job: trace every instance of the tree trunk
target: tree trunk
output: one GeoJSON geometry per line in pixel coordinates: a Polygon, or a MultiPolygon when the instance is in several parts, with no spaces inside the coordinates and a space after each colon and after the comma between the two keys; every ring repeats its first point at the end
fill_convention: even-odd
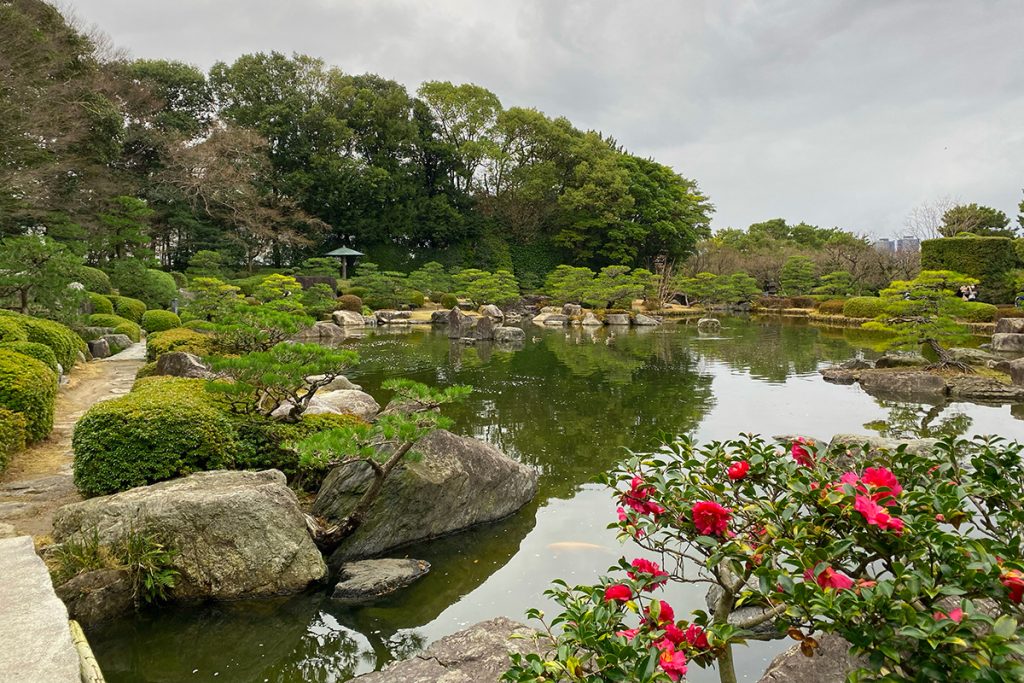
{"type": "Polygon", "coordinates": [[[937,355],[938,362],[928,367],[935,368],[952,368],[965,373],[973,373],[974,371],[968,364],[957,361],[951,356],[949,352],[940,345],[936,339],[927,339],[926,342],[931,350],[937,355]]]}
{"type": "MultiPolygon", "coordinates": [[[[722,589],[722,593],[715,606],[713,617],[713,624],[727,624],[735,605],[735,594],[724,585],[720,584],[722,589]]],[[[738,683],[734,664],[732,647],[731,643],[727,643],[717,659],[720,683],[738,683]]]]}

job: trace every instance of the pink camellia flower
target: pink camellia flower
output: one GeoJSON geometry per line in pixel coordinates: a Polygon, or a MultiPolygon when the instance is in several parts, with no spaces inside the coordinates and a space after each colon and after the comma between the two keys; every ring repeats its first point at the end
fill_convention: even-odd
{"type": "Polygon", "coordinates": [[[685,639],[685,634],[675,623],[669,623],[664,626],[665,638],[675,645],[681,644],[685,639]]]}
{"type": "Polygon", "coordinates": [[[727,469],[727,473],[730,480],[736,481],[745,478],[750,468],[749,462],[742,460],[731,464],[727,469]]]}
{"type": "Polygon", "coordinates": [[[676,681],[680,680],[687,673],[686,659],[684,653],[677,651],[672,643],[665,638],[655,644],[661,651],[659,658],[659,664],[663,671],[668,675],[671,680],[676,681]]]}
{"type": "Polygon", "coordinates": [[[694,526],[700,534],[710,536],[717,535],[726,535],[728,522],[732,511],[713,501],[699,501],[692,506],[692,514],[694,526]]]}
{"type": "Polygon", "coordinates": [[[1020,604],[1024,595],[1024,573],[1018,570],[1012,569],[1003,572],[1000,578],[1000,582],[1008,589],[1008,598],[1015,603],[1020,604]]]}
{"type": "Polygon", "coordinates": [[[684,633],[684,638],[689,645],[698,650],[704,650],[709,648],[709,644],[706,632],[702,627],[694,623],[690,623],[684,633]]]}
{"type": "Polygon", "coordinates": [[[900,495],[903,489],[894,474],[889,470],[883,467],[875,468],[870,467],[865,469],[861,477],[861,481],[867,486],[873,489],[888,489],[888,491],[877,491],[871,494],[872,499],[879,503],[888,504],[895,503],[895,497],[900,495]]]}
{"type": "Polygon", "coordinates": [[[636,627],[632,629],[627,629],[615,632],[615,636],[627,638],[627,640],[631,640],[635,638],[639,631],[636,627]]]}
{"type": "Polygon", "coordinates": [[[632,590],[627,586],[623,584],[611,584],[605,590],[604,597],[605,601],[614,601],[625,602],[630,600],[633,596],[632,590]]]}
{"type": "Polygon", "coordinates": [[[861,514],[869,525],[876,526],[883,530],[893,530],[898,536],[902,531],[904,526],[902,520],[892,516],[880,505],[868,497],[859,494],[855,496],[854,506],[855,510],[861,514]]]}
{"type": "Polygon", "coordinates": [[[634,476],[631,481],[630,490],[622,494],[620,501],[625,505],[637,512],[644,514],[651,514],[656,516],[665,513],[665,508],[650,499],[651,496],[655,491],[654,487],[648,484],[639,476],[634,476]]]}
{"type": "Polygon", "coordinates": [[[959,607],[950,611],[948,614],[937,610],[933,615],[933,618],[937,621],[945,619],[949,619],[957,623],[961,623],[963,616],[963,610],[959,607]]]}
{"type": "Polygon", "coordinates": [[[810,451],[804,446],[813,446],[813,441],[798,436],[794,441],[791,447],[791,455],[798,464],[808,467],[813,467],[814,463],[810,451]]]}
{"type": "Polygon", "coordinates": [[[656,620],[652,617],[650,607],[646,608],[645,611],[649,620],[660,626],[674,623],[674,610],[667,602],[659,600],[657,601],[659,608],[656,620]]]}
{"type": "Polygon", "coordinates": [[[643,558],[637,558],[632,561],[631,565],[635,571],[627,571],[627,575],[635,581],[641,574],[651,575],[652,579],[651,583],[645,587],[645,590],[650,591],[657,587],[661,587],[667,582],[669,574],[660,568],[658,564],[643,558]]]}
{"type": "Polygon", "coordinates": [[[815,578],[812,568],[807,569],[804,574],[804,578],[809,581],[814,579],[819,586],[825,589],[833,588],[831,589],[844,590],[851,589],[854,585],[853,580],[843,573],[835,570],[830,566],[824,568],[815,578]]]}

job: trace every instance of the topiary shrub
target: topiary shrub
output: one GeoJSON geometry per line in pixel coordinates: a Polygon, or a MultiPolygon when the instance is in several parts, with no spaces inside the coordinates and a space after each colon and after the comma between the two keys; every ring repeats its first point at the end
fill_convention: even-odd
{"type": "Polygon", "coordinates": [[[425,302],[425,295],[420,290],[409,290],[402,295],[403,302],[413,308],[422,308],[425,302]]]}
{"type": "Polygon", "coordinates": [[[349,289],[344,294],[354,296],[361,298],[361,299],[365,297],[368,291],[365,287],[356,286],[349,289]]]}
{"type": "Polygon", "coordinates": [[[1015,293],[1007,276],[1017,265],[1018,260],[1013,239],[1002,237],[955,237],[927,240],[921,243],[921,270],[949,270],[979,279],[978,294],[984,302],[995,303],[1012,302],[1015,293]]]}
{"type": "Polygon", "coordinates": [[[94,314],[89,316],[89,322],[91,326],[113,328],[113,333],[118,334],[124,334],[130,338],[133,342],[139,342],[141,337],[141,330],[140,326],[132,321],[116,315],[94,314]]]}
{"type": "Polygon", "coordinates": [[[351,294],[345,294],[337,298],[337,310],[344,310],[358,312],[362,312],[363,303],[359,296],[351,294]]]}
{"type": "Polygon", "coordinates": [[[439,304],[443,307],[442,308],[450,310],[450,309],[458,307],[458,300],[457,296],[453,294],[448,293],[441,295],[439,304]]]}
{"type": "Polygon", "coordinates": [[[107,295],[113,293],[113,288],[109,277],[106,273],[99,269],[87,266],[81,266],[75,274],[75,279],[84,286],[87,291],[107,295]]]}
{"type": "Polygon", "coordinates": [[[59,364],[68,372],[74,367],[80,352],[84,354],[88,351],[87,344],[79,335],[69,328],[54,321],[24,316],[19,316],[19,321],[26,331],[27,335],[27,341],[35,342],[48,346],[54,353],[59,364]]]}
{"type": "Polygon", "coordinates": [[[28,337],[27,332],[24,327],[14,315],[0,315],[0,342],[6,342],[27,341],[28,337]]]}
{"type": "Polygon", "coordinates": [[[183,289],[187,287],[188,281],[186,275],[183,273],[175,271],[172,271],[168,273],[172,278],[174,280],[175,284],[178,289],[183,289]]]}
{"type": "Polygon", "coordinates": [[[138,343],[141,339],[141,330],[140,326],[130,321],[125,321],[113,328],[113,334],[122,334],[126,336],[134,343],[138,343]]]}
{"type": "Polygon", "coordinates": [[[57,377],[54,371],[40,361],[12,350],[4,349],[0,351],[0,407],[23,414],[26,424],[26,439],[30,442],[41,440],[49,434],[52,428],[57,385],[57,377]]]}
{"type": "Polygon", "coordinates": [[[111,300],[106,296],[93,292],[88,292],[88,296],[92,307],[92,313],[99,314],[114,314],[114,309],[111,300]]]}
{"type": "Polygon", "coordinates": [[[51,348],[45,345],[35,342],[21,341],[19,342],[0,342],[0,349],[8,349],[36,359],[42,362],[54,372],[58,372],[58,364],[56,356],[51,348]]]}
{"type": "Polygon", "coordinates": [[[152,333],[167,330],[181,326],[181,322],[179,316],[171,311],[153,309],[145,312],[142,317],[141,326],[147,333],[152,333]]]}
{"type": "Polygon", "coordinates": [[[172,300],[178,296],[177,286],[172,275],[163,271],[145,267],[141,262],[133,260],[122,260],[111,263],[109,267],[112,282],[116,287],[120,295],[136,298],[144,302],[148,308],[164,308],[170,305],[172,300]]]}
{"type": "Polygon", "coordinates": [[[819,303],[817,308],[820,313],[828,315],[842,315],[847,300],[839,299],[830,299],[819,303]]]}
{"type": "Polygon", "coordinates": [[[814,298],[809,296],[797,296],[791,298],[791,308],[802,308],[807,309],[814,308],[816,302],[814,298]]]}
{"type": "Polygon", "coordinates": [[[209,355],[213,350],[213,339],[209,336],[187,328],[181,327],[155,333],[147,338],[147,361],[155,361],[160,355],[173,351],[179,351],[191,353],[200,356],[209,355]]]}
{"type": "Polygon", "coordinates": [[[969,322],[992,322],[997,318],[998,310],[996,306],[989,303],[965,301],[956,299],[948,304],[948,308],[945,312],[957,319],[969,322]]]}
{"type": "Polygon", "coordinates": [[[121,317],[136,323],[141,323],[142,317],[147,309],[146,305],[143,301],[129,297],[116,295],[108,297],[111,301],[113,305],[115,314],[121,317]]]}
{"type": "Polygon", "coordinates": [[[136,383],[135,389],[125,396],[96,404],[76,424],[73,437],[74,462],[73,467],[75,484],[84,495],[91,496],[108,494],[204,470],[230,466],[236,446],[234,428],[227,416],[217,405],[215,397],[205,390],[205,381],[178,378],[150,377],[136,383]]]}
{"type": "Polygon", "coordinates": [[[22,414],[0,407],[0,474],[6,468],[15,453],[25,448],[26,442],[26,420],[22,414]]]}
{"type": "Polygon", "coordinates": [[[843,309],[843,315],[852,318],[874,318],[882,314],[885,308],[885,304],[880,297],[853,297],[847,300],[843,309]]]}

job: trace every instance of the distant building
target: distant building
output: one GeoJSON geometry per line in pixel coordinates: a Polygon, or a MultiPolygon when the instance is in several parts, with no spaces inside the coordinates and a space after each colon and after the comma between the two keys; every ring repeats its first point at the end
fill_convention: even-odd
{"type": "Polygon", "coordinates": [[[921,243],[921,239],[911,236],[905,236],[896,240],[896,252],[920,252],[921,243]]]}
{"type": "Polygon", "coordinates": [[[884,238],[874,241],[874,247],[877,251],[890,254],[894,253],[895,249],[895,245],[893,239],[884,238]]]}

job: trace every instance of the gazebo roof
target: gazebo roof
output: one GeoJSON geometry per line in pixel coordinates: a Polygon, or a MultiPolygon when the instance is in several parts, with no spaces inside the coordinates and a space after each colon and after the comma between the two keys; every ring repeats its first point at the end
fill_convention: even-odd
{"type": "Polygon", "coordinates": [[[342,247],[326,253],[325,256],[333,256],[337,257],[346,256],[361,256],[365,255],[360,252],[350,249],[346,247],[342,247]]]}

